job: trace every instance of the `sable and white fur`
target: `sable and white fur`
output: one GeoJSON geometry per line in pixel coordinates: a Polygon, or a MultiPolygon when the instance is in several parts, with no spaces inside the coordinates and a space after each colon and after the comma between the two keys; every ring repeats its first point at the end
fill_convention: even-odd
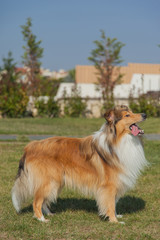
{"type": "Polygon", "coordinates": [[[24,201],[30,197],[33,197],[33,204],[34,214],[37,219],[41,221],[48,221],[44,218],[43,213],[48,215],[51,214],[49,207],[51,202],[56,202],[61,190],[65,184],[68,187],[79,189],[83,193],[93,195],[98,203],[99,214],[109,218],[110,222],[117,222],[115,211],[116,204],[120,197],[129,189],[133,187],[137,179],[147,162],[145,158],[142,144],[138,136],[133,136],[130,129],[131,124],[142,121],[147,117],[143,114],[134,114],[125,106],[107,111],[105,115],[106,122],[98,132],[91,136],[84,138],[77,138],[55,137],[44,140],[31,142],[25,147],[24,154],[20,161],[17,177],[12,190],[12,198],[13,204],[17,212],[21,211],[21,206],[24,201]]]}

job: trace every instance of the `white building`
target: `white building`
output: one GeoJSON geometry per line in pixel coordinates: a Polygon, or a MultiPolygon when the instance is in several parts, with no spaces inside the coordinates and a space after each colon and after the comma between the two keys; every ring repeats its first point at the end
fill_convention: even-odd
{"type": "MultiPolygon", "coordinates": [[[[131,93],[131,91],[134,98],[138,98],[139,94],[146,93],[149,91],[160,91],[160,75],[158,74],[133,74],[130,84],[120,84],[115,86],[114,91],[114,96],[116,104],[123,104],[128,105],[128,99],[131,93]]],[[[87,104],[88,109],[92,112],[94,117],[99,117],[102,104],[102,92],[100,86],[96,84],[90,83],[76,83],[77,87],[81,96],[84,100],[88,99],[87,104]]],[[[55,100],[62,102],[62,100],[64,96],[64,91],[65,93],[67,98],[72,96],[72,90],[75,86],[74,83],[61,83],[56,96],[55,95],[55,100]]]]}

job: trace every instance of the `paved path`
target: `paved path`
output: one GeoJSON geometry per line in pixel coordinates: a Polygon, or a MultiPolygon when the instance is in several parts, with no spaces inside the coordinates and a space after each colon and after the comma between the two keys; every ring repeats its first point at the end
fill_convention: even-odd
{"type": "MultiPolygon", "coordinates": [[[[0,140],[4,141],[13,140],[17,140],[22,141],[26,139],[27,141],[27,139],[31,141],[34,140],[38,140],[45,139],[51,137],[53,137],[53,135],[21,135],[23,136],[19,135],[18,136],[16,135],[10,135],[0,134],[0,140]]],[[[160,134],[144,134],[144,138],[148,139],[149,140],[160,140],[160,134]]]]}
{"type": "Polygon", "coordinates": [[[160,134],[144,134],[144,137],[149,140],[160,140],[160,134]]]}

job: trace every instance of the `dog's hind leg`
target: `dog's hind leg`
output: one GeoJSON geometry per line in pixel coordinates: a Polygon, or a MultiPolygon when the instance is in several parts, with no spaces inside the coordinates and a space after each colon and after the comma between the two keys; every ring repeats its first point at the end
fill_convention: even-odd
{"type": "Polygon", "coordinates": [[[53,216],[54,215],[50,210],[48,206],[50,204],[47,204],[47,201],[44,201],[42,206],[42,210],[43,214],[50,216],[53,216]]]}
{"type": "Polygon", "coordinates": [[[42,213],[42,205],[44,201],[45,198],[43,192],[43,188],[39,188],[37,192],[35,194],[33,203],[34,217],[35,217],[40,221],[45,222],[49,221],[45,219],[42,213]]]}
{"type": "Polygon", "coordinates": [[[40,186],[35,193],[34,198],[33,204],[34,216],[35,217],[40,221],[45,222],[49,221],[45,219],[42,212],[42,207],[45,202],[45,201],[48,197],[50,195],[51,189],[51,183],[42,183],[44,184],[40,186]]]}
{"type": "Polygon", "coordinates": [[[43,184],[38,190],[35,194],[34,200],[33,203],[33,207],[35,215],[36,218],[41,221],[45,222],[49,221],[45,219],[43,215],[44,212],[44,214],[49,215],[53,215],[48,206],[50,202],[56,202],[56,201],[61,190],[63,186],[64,185],[60,182],[56,181],[53,178],[52,181],[48,184],[43,184]],[[43,210],[43,213],[42,212],[43,210]]]}

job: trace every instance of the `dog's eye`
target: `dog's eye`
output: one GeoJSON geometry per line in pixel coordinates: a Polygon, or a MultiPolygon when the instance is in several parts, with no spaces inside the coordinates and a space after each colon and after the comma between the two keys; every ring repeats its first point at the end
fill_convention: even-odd
{"type": "Polygon", "coordinates": [[[126,115],[124,116],[126,117],[130,117],[130,115],[128,114],[126,115]]]}

